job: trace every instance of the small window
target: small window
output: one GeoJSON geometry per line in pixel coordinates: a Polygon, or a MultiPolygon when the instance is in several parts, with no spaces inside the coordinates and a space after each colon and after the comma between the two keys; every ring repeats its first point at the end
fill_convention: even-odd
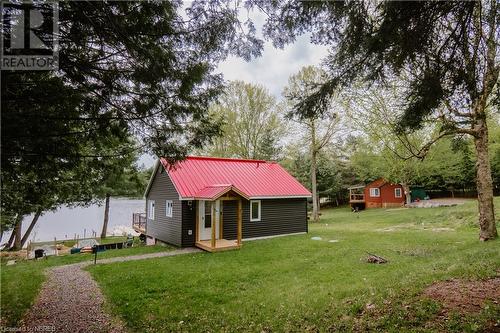
{"type": "Polygon", "coordinates": [[[395,188],[395,197],[397,198],[401,198],[402,196],[402,192],[401,188],[395,188]]]}
{"type": "Polygon", "coordinates": [[[207,228],[211,228],[212,223],[211,219],[212,215],[212,203],[210,202],[205,202],[205,210],[204,227],[207,228]]]}
{"type": "Polygon", "coordinates": [[[172,217],[173,215],[173,201],[171,200],[166,200],[166,217],[172,217]]]}
{"type": "Polygon", "coordinates": [[[370,197],[378,197],[380,196],[380,192],[379,188],[370,188],[370,197]]]}
{"type": "Polygon", "coordinates": [[[149,200],[148,203],[148,217],[150,220],[154,220],[155,218],[155,201],[153,200],[149,200]]]}
{"type": "Polygon", "coordinates": [[[250,202],[250,221],[260,221],[261,219],[261,201],[259,200],[253,200],[251,201],[250,202]]]}

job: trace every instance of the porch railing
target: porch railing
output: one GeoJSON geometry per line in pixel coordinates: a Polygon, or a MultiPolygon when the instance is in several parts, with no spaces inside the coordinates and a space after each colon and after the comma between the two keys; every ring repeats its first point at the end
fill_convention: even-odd
{"type": "Polygon", "coordinates": [[[132,220],[132,226],[136,231],[140,231],[144,232],[146,229],[146,221],[147,223],[146,214],[144,213],[133,213],[132,220]]]}
{"type": "Polygon", "coordinates": [[[364,201],[365,197],[364,199],[364,194],[351,194],[350,196],[350,200],[353,201],[364,201]]]}

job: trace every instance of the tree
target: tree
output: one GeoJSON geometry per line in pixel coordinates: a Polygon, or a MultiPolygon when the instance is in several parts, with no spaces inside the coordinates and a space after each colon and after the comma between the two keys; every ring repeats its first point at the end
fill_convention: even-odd
{"type": "MultiPolygon", "coordinates": [[[[331,151],[324,149],[318,154],[317,169],[317,190],[319,198],[326,198],[338,206],[347,202],[347,187],[352,184],[355,178],[348,162],[337,156],[331,151]]],[[[280,162],[290,173],[310,190],[311,188],[311,161],[308,149],[304,149],[303,144],[291,143],[285,147],[284,157],[280,162]]]]}
{"type": "Polygon", "coordinates": [[[268,160],[277,159],[280,151],[279,142],[284,131],[280,117],[281,107],[263,86],[237,81],[230,83],[217,103],[213,104],[210,109],[211,114],[223,122],[221,135],[212,141],[212,145],[206,149],[209,155],[224,157],[237,157],[255,159],[264,159],[268,160]]]}
{"type": "MultiPolygon", "coordinates": [[[[499,54],[498,4],[496,0],[473,2],[373,2],[369,1],[327,2],[296,2],[292,1],[264,2],[255,0],[251,2],[264,10],[268,16],[265,26],[265,35],[273,40],[275,46],[282,46],[295,40],[298,34],[311,32],[313,42],[332,45],[331,54],[325,61],[330,78],[296,104],[296,112],[306,115],[321,113],[333,94],[342,86],[349,86],[359,78],[371,82],[383,82],[386,78],[405,74],[408,78],[408,84],[402,96],[404,114],[399,121],[399,132],[411,131],[420,128],[428,121],[438,120],[441,126],[438,138],[452,134],[471,135],[475,147],[480,234],[479,239],[485,241],[497,237],[493,205],[493,188],[488,147],[488,130],[487,121],[489,108],[498,107],[500,99],[498,81],[500,69],[499,54]]],[[[428,150],[430,144],[426,144],[415,154],[422,158],[428,150]]]]}
{"type": "Polygon", "coordinates": [[[378,172],[363,180],[372,181],[379,177],[383,177],[390,181],[401,184],[405,193],[406,203],[411,204],[411,197],[410,184],[415,184],[424,172],[425,168],[422,159],[418,160],[413,155],[425,141],[434,136],[435,128],[430,123],[426,128],[410,133],[402,133],[398,131],[398,121],[401,114],[399,110],[400,105],[398,98],[400,91],[400,81],[395,80],[383,86],[375,85],[369,87],[358,85],[349,90],[349,97],[345,99],[346,108],[354,127],[365,135],[367,141],[361,153],[354,157],[353,161],[367,157],[373,158],[366,162],[373,165],[368,168],[374,170],[374,164],[378,172]]]}
{"type": "Polygon", "coordinates": [[[99,190],[100,194],[100,197],[104,197],[104,208],[105,206],[103,225],[101,233],[101,239],[106,238],[109,218],[110,196],[122,196],[126,197],[137,196],[146,186],[146,185],[137,168],[134,164],[137,159],[136,154],[131,154],[124,160],[118,160],[112,159],[107,162],[107,177],[102,182],[99,190]]]}
{"type": "MultiPolygon", "coordinates": [[[[172,162],[183,158],[189,149],[201,146],[219,133],[220,124],[206,114],[206,109],[222,90],[222,77],[214,72],[214,64],[231,54],[249,58],[260,53],[263,44],[254,37],[254,30],[250,21],[245,26],[237,24],[236,13],[230,3],[222,2],[215,6],[203,1],[193,1],[182,16],[181,2],[82,2],[59,2],[59,69],[55,71],[2,71],[1,84],[1,129],[2,231],[17,226],[25,215],[66,203],[87,204],[100,197],[98,182],[107,177],[107,161],[120,159],[133,152],[145,150],[166,158],[172,162]],[[130,146],[128,139],[134,135],[142,144],[130,146]]],[[[17,4],[3,10],[44,9],[52,4],[45,2],[36,2],[32,4],[17,4]]],[[[52,26],[43,25],[36,33],[44,40],[51,34],[52,26]]],[[[1,29],[9,36],[11,22],[4,22],[1,29]]]]}
{"type": "MultiPolygon", "coordinates": [[[[306,139],[309,145],[311,186],[313,206],[312,219],[315,222],[319,221],[319,202],[317,186],[317,165],[318,155],[323,148],[330,144],[333,136],[338,128],[339,120],[338,113],[333,109],[332,98],[329,103],[324,105],[325,109],[321,113],[309,114],[296,113],[293,109],[288,113],[288,117],[296,122],[306,130],[306,139]]],[[[301,68],[297,74],[293,75],[289,78],[288,84],[285,88],[283,94],[291,104],[297,103],[310,93],[310,87],[321,83],[324,78],[324,73],[320,70],[312,66],[301,68]]]]}

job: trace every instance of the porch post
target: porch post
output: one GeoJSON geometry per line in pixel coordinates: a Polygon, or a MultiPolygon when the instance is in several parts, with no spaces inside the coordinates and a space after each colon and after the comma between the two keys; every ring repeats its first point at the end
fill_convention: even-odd
{"type": "Polygon", "coordinates": [[[215,211],[215,203],[213,200],[211,203],[211,245],[212,249],[215,249],[216,245],[216,230],[215,211]]]}
{"type": "Polygon", "coordinates": [[[195,208],[195,241],[196,243],[199,242],[199,218],[200,220],[199,211],[199,201],[195,199],[193,207],[195,208]]]}
{"type": "Polygon", "coordinates": [[[225,201],[221,200],[219,202],[219,211],[218,215],[219,219],[219,239],[222,240],[223,238],[223,204],[224,202],[225,201]]]}
{"type": "Polygon", "coordinates": [[[237,234],[237,243],[239,247],[241,245],[242,233],[242,201],[240,198],[238,201],[238,215],[237,234]]]}

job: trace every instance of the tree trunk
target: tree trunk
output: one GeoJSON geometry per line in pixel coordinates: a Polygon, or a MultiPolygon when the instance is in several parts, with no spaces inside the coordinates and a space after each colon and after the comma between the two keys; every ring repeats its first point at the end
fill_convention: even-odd
{"type": "Polygon", "coordinates": [[[108,192],[106,195],[105,204],[105,208],[104,217],[103,226],[101,234],[101,239],[102,239],[106,238],[108,222],[109,218],[109,209],[110,195],[108,192]]]}
{"type": "Polygon", "coordinates": [[[477,130],[477,134],[474,138],[477,160],[476,164],[477,176],[476,182],[478,195],[479,220],[480,232],[479,239],[482,241],[493,239],[498,236],[495,222],[493,200],[493,187],[488,149],[488,131],[485,117],[480,117],[476,122],[475,130],[477,130]]]}
{"type": "Polygon", "coordinates": [[[24,235],[21,240],[21,248],[22,248],[29,237],[33,229],[42,213],[42,211],[40,210],[38,210],[33,218],[33,219],[24,235]]]}
{"type": "Polygon", "coordinates": [[[318,198],[317,197],[317,183],[316,174],[317,170],[316,161],[316,153],[314,150],[311,155],[311,180],[312,186],[311,184],[312,194],[312,204],[313,202],[312,218],[313,222],[318,222],[319,220],[318,198]]]}
{"type": "Polygon", "coordinates": [[[16,251],[21,250],[22,227],[22,221],[23,217],[21,215],[18,219],[13,231],[14,235],[14,243],[10,250],[12,250],[16,251]]]}
{"type": "Polygon", "coordinates": [[[316,133],[315,122],[311,120],[311,179],[312,201],[313,205],[312,216],[312,222],[319,222],[319,211],[317,193],[317,181],[316,177],[317,169],[317,158],[316,137],[316,133]]]}
{"type": "Polygon", "coordinates": [[[401,185],[403,188],[403,193],[404,191],[406,205],[412,204],[411,203],[411,195],[410,188],[407,183],[402,183],[401,185]]]}
{"type": "Polygon", "coordinates": [[[14,240],[15,236],[15,233],[13,229],[12,232],[10,236],[8,241],[5,246],[4,249],[11,249],[11,248],[13,245],[14,240]]]}

